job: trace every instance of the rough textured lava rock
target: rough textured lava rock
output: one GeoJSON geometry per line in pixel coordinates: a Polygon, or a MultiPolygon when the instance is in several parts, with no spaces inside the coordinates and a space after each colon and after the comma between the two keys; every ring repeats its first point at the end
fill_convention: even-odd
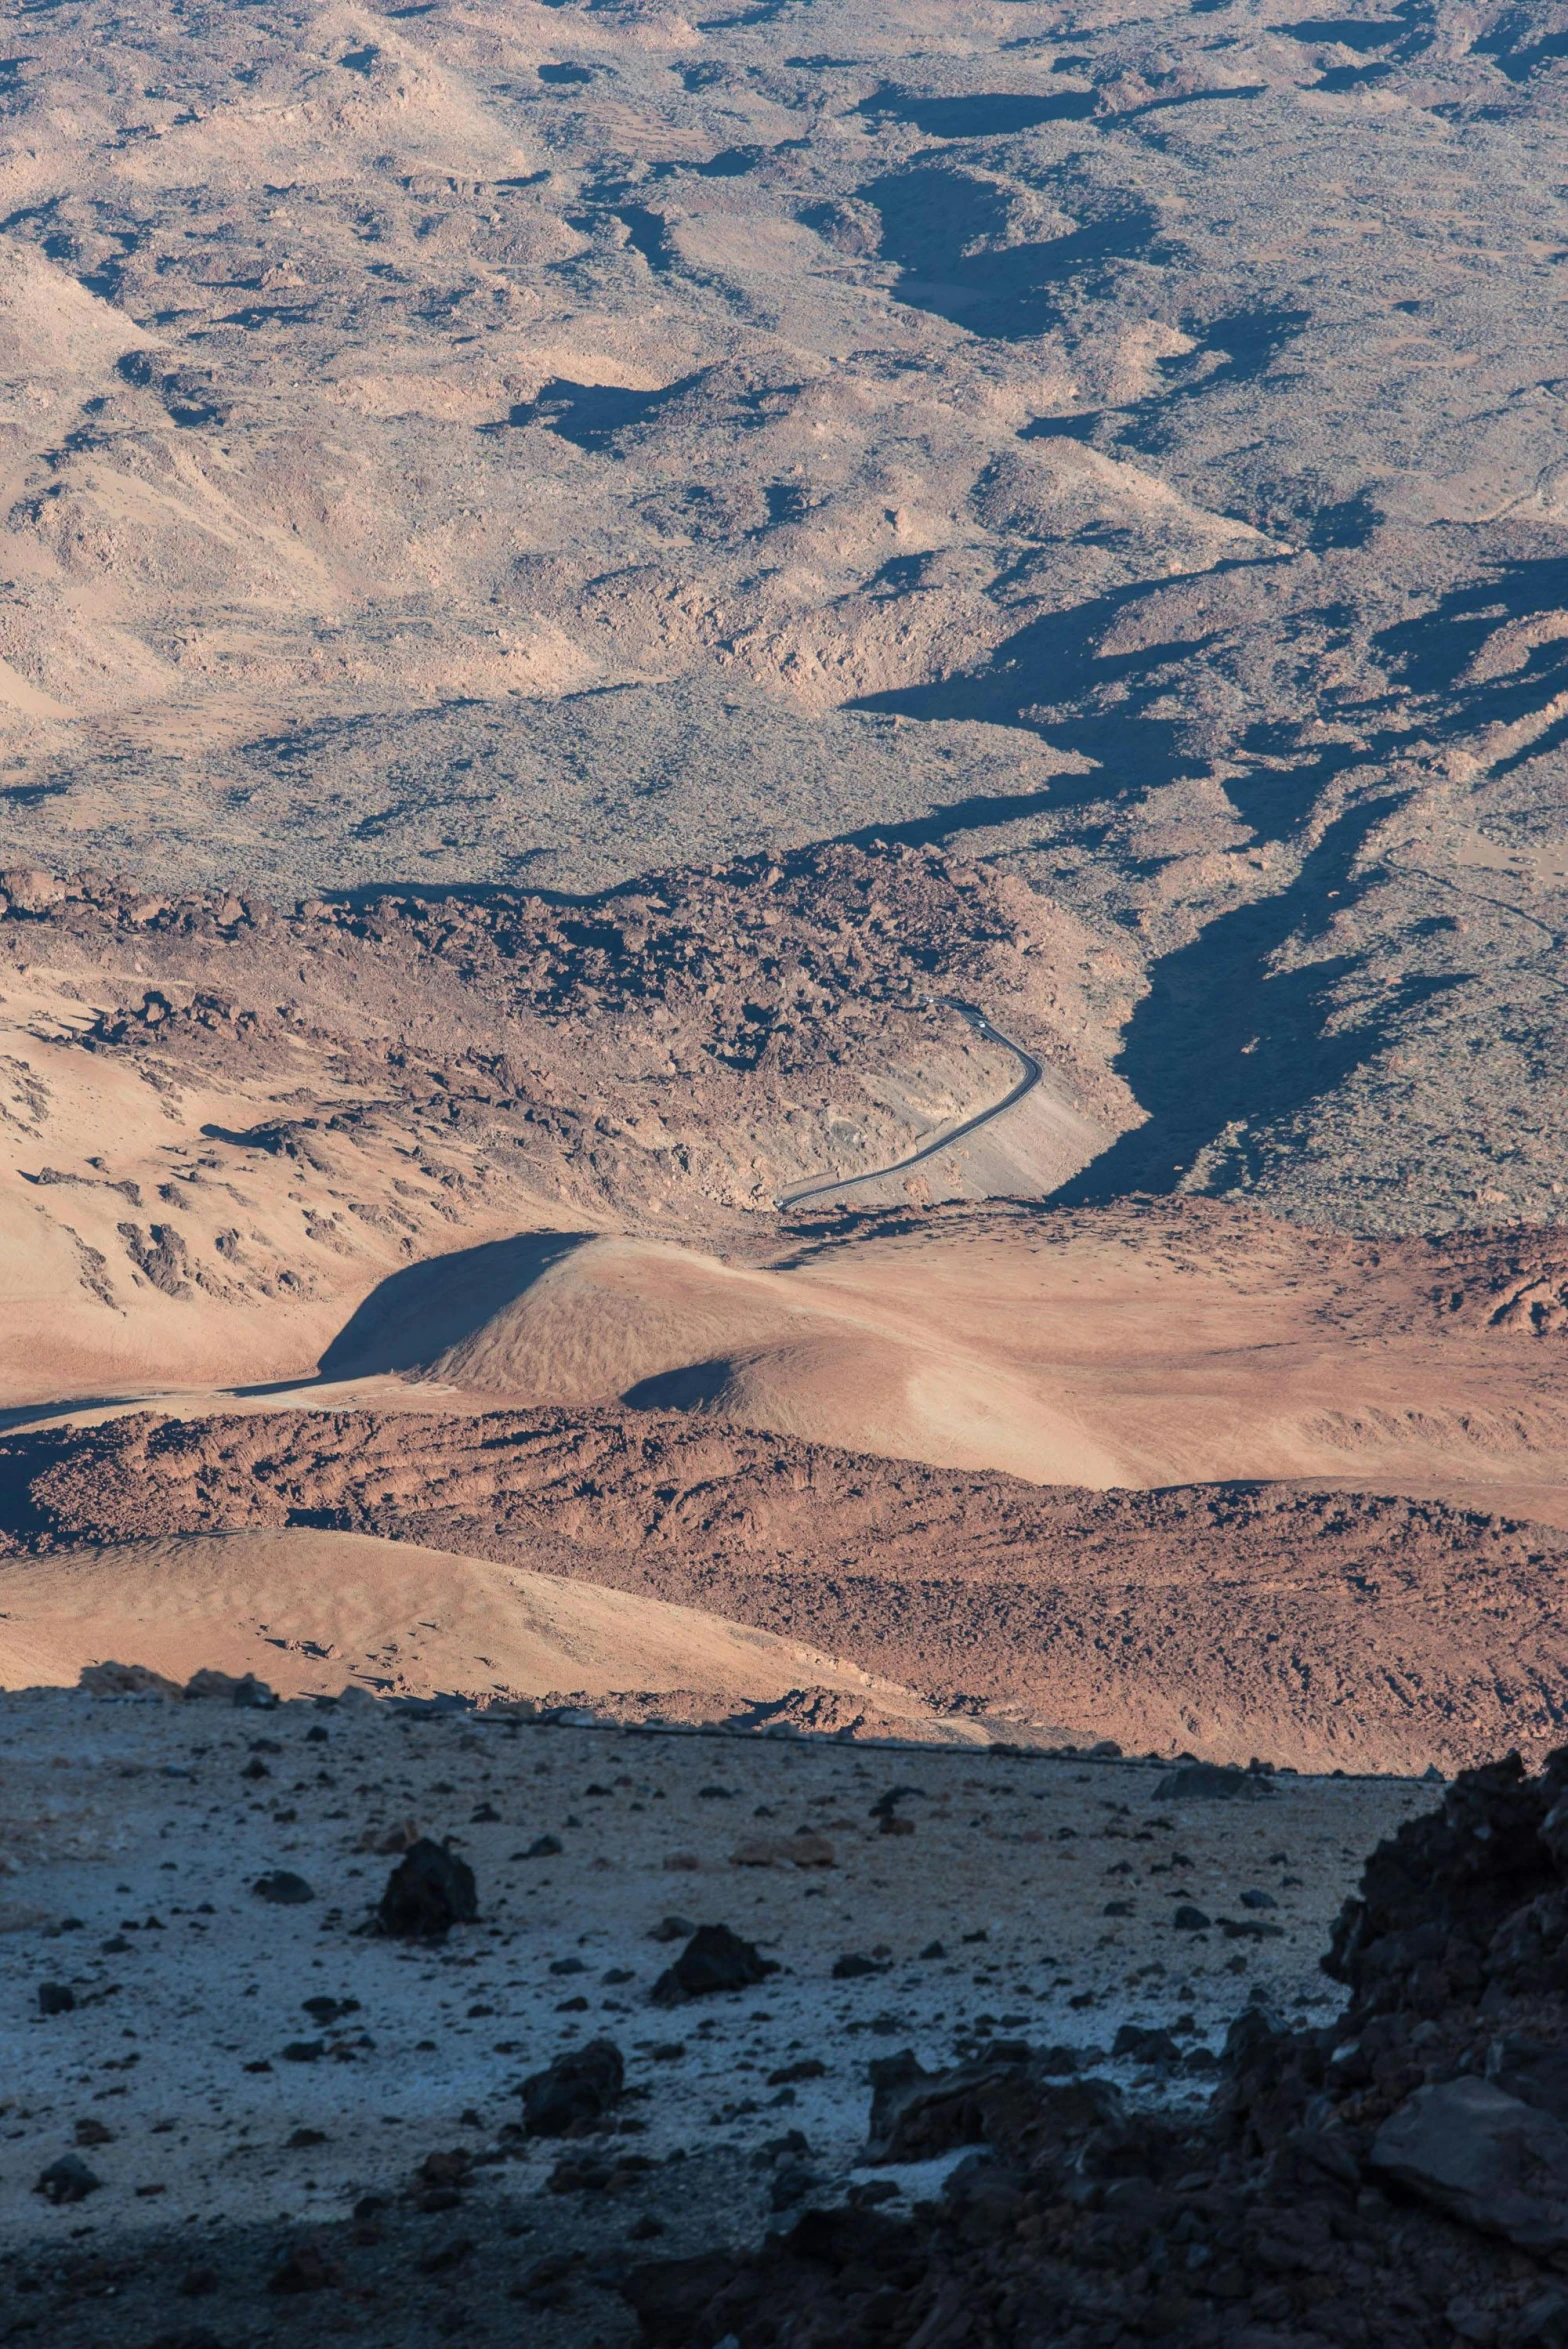
{"type": "Polygon", "coordinates": [[[410,1848],[391,1875],[377,1911],[381,1931],[399,1938],[443,1938],[454,1924],[474,1922],[479,1914],[473,1870],[445,1846],[423,1838],[410,1848]]]}

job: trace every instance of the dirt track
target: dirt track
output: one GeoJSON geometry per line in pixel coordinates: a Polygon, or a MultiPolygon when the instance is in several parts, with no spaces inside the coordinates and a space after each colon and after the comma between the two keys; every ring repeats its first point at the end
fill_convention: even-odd
{"type": "Polygon", "coordinates": [[[948,1129],[910,1155],[890,1165],[838,1180],[828,1179],[793,1188],[779,1196],[777,1204],[781,1210],[794,1209],[813,1199],[824,1198],[875,1183],[894,1181],[959,1144],[1003,1116],[1025,1098],[1041,1080],[1044,1072],[1038,1059],[993,1026],[983,1013],[970,1006],[949,998],[949,1007],[958,1011],[979,1034],[1013,1053],[1025,1073],[1002,1098],[948,1129]]]}

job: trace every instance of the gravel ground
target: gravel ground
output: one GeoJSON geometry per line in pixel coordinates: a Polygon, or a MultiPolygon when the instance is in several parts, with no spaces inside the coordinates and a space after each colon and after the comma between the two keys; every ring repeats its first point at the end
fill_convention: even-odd
{"type": "Polygon", "coordinates": [[[0,1991],[10,2039],[0,2141],[0,2337],[101,2340],[104,2294],[117,2297],[116,2340],[221,2343],[367,2330],[389,2342],[516,2324],[518,2300],[559,2340],[625,2339],[630,2321],[609,2291],[622,2259],[756,2237],[774,2209],[888,2188],[928,2195],[938,2175],[862,2169],[869,2061],[910,2047],[931,2068],[996,2037],[1067,2048],[1147,2099],[1200,2099],[1207,2056],[1247,2000],[1318,2019],[1338,2003],[1316,1960],[1367,1847],[1428,1797],[1412,1781],[1278,1778],[1258,1801],[1158,1800],[1163,1765],[503,1722],[466,1715],[296,1704],[270,1711],[38,1691],[4,1698],[0,1991]],[[477,1875],[481,1919],[436,1944],[405,1944],[366,1930],[395,1858],[366,1848],[411,1821],[454,1845],[477,1875]],[[604,2133],[575,2145],[522,2138],[519,2082],[563,2052],[601,2035],[623,2051],[628,2091],[604,2133]],[[730,1925],[780,1968],[761,1987],[664,2008],[649,1997],[682,1942],[650,1937],[666,1917],[730,1925]],[[832,1852],[832,1865],[740,1865],[730,1856],[750,1838],[784,1839],[808,1825],[832,1852]],[[1186,2053],[1164,2072],[1106,2058],[1124,2023],[1169,2030],[1186,2053]],[[34,2187],[44,2169],[73,2151],[101,2183],[80,2201],[53,2204],[34,2187]],[[276,1870],[304,1877],[312,1897],[282,1906],[252,1888],[276,1870]],[[912,1832],[885,1833],[871,1806],[899,1787],[891,1814],[912,1832]],[[74,2009],[41,2015],[42,1985],[68,1988],[74,2009]],[[1207,1931],[1173,1924],[1182,1905],[1214,1920],[1207,1931]],[[562,1843],[558,1856],[520,1857],[543,1835],[562,1843]]]}

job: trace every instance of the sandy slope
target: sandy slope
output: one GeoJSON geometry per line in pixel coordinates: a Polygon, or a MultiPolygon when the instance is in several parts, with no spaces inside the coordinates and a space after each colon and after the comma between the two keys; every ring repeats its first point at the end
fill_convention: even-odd
{"type": "Polygon", "coordinates": [[[448,1690],[491,1701],[513,1697],[698,1692],[720,1711],[813,1688],[849,1693],[889,1714],[923,1725],[930,1709],[906,1690],[803,1645],[686,1607],[398,1541],[290,1527],[66,1551],[0,1571],[0,1687],[72,1685],[84,1666],[110,1658],[139,1662],[180,1683],[204,1667],[265,1678],[282,1696],[335,1694],[347,1685],[421,1697],[448,1690]]]}
{"type": "Polygon", "coordinates": [[[621,1401],[688,1409],[839,1445],[1064,1483],[1147,1486],[1242,1475],[1451,1496],[1533,1516],[1562,1516],[1568,1442],[1555,1362],[1568,1334],[1568,1256],[1552,1227],[1368,1242],[1279,1222],[1242,1205],[1142,1201],[1080,1210],[982,1203],[998,1187],[1042,1199],[1138,1116],[1109,1062],[1129,972],[1059,908],[986,869],[892,845],[668,875],[576,910],[531,895],[310,907],[288,917],[232,897],[174,899],[8,871],[0,933],[0,1399],[15,1407],[268,1386],[411,1375],[434,1381],[444,1407],[621,1401]],[[982,1002],[1046,1071],[1041,1083],[993,1122],[885,1184],[772,1210],[792,1182],[886,1166],[1009,1091],[1018,1063],[953,1009],[953,998],[982,1002]]]}

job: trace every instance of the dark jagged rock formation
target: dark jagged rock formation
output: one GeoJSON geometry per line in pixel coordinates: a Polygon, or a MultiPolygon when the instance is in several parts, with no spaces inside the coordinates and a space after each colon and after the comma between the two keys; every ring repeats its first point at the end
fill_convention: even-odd
{"type": "Polygon", "coordinates": [[[1351,1992],[1344,2014],[1327,2028],[1294,2032],[1250,2009],[1230,2031],[1221,2088],[1201,2118],[1133,2111],[1100,2083],[1057,2083],[1027,2054],[937,2094],[938,2083],[916,2083],[928,2119],[947,2114],[958,2134],[923,2131],[920,2153],[981,2136],[985,2144],[907,2224],[859,2209],[809,2212],[754,2253],[645,2265],[626,2284],[650,2349],[731,2337],[744,2349],[857,2349],[896,2343],[927,2349],[1117,2349],[1151,2341],[1176,2349],[1439,2348],[1462,2340],[1484,2349],[1548,2349],[1568,2338],[1568,1748],[1530,1779],[1515,1756],[1461,1776],[1437,1808],[1377,1848],[1339,1921],[1324,1968],[1351,1992]]]}

